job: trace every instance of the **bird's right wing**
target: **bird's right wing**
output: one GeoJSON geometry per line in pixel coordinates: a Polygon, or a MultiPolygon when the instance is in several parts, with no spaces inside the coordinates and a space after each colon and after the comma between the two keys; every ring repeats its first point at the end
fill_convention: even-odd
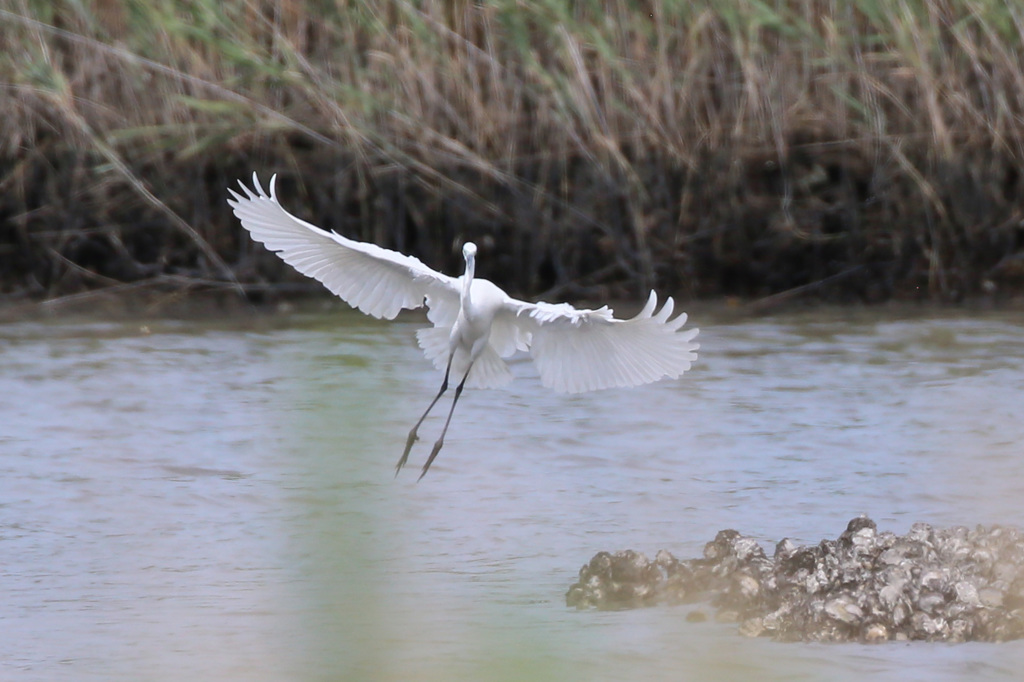
{"type": "Polygon", "coordinates": [[[276,175],[271,178],[269,195],[253,173],[254,190],[239,182],[244,195],[229,189],[233,198],[228,201],[234,213],[256,241],[260,242],[301,273],[320,281],[332,292],[360,311],[378,318],[393,319],[401,310],[422,307],[426,297],[447,302],[451,299],[458,305],[459,290],[455,279],[431,269],[416,258],[371,244],[352,240],[333,232],[328,232],[290,214],[278,202],[275,189],[276,175]]]}
{"type": "Polygon", "coordinates": [[[616,318],[607,306],[597,310],[579,310],[568,304],[528,303],[509,298],[504,308],[504,317],[514,316],[514,325],[529,336],[530,351],[544,385],[559,392],[576,393],[607,388],[636,386],[667,378],[679,378],[697,358],[698,343],[693,342],[699,329],[680,331],[687,318],[685,312],[670,320],[674,305],[670,296],[655,315],[657,299],[653,290],[646,305],[635,317],[625,320],[616,318]]]}

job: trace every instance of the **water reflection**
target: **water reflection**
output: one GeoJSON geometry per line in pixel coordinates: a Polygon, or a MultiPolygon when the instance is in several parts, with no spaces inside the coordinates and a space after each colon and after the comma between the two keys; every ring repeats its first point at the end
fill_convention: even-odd
{"type": "MultiPolygon", "coordinates": [[[[741,639],[728,625],[687,623],[677,608],[599,614],[567,611],[562,598],[576,567],[600,549],[672,550],[677,556],[694,556],[719,528],[733,527],[772,543],[787,535],[802,543],[837,534],[852,515],[868,513],[884,528],[904,532],[914,520],[940,525],[998,523],[1024,526],[1024,426],[1019,417],[1024,391],[1024,323],[1012,314],[901,317],[876,311],[821,310],[783,317],[732,321],[701,313],[701,362],[683,380],[637,389],[566,397],[542,389],[528,361],[513,365],[518,379],[506,390],[466,392],[440,458],[420,485],[413,474],[391,477],[407,431],[440,380],[413,344],[414,322],[376,323],[357,314],[201,323],[183,321],[26,323],[0,326],[0,538],[5,604],[0,614],[0,677],[99,679],[549,679],[673,678],[862,679],[864,672],[892,679],[1014,678],[1024,658],[1022,645],[807,647],[741,639]]],[[[441,418],[428,420],[411,464],[424,461],[441,418]]]]}

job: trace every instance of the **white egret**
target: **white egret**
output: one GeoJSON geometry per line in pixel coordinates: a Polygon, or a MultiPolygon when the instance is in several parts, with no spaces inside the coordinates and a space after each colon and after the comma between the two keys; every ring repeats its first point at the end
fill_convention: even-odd
{"type": "Polygon", "coordinates": [[[243,194],[230,190],[229,205],[251,236],[300,272],[323,283],[331,291],[360,311],[378,318],[394,319],[401,310],[427,306],[427,317],[434,326],[418,330],[417,339],[426,356],[445,374],[439,391],[409,433],[404,451],[396,466],[396,476],[406,462],[421,424],[448,387],[451,373],[460,378],[445,424],[419,476],[423,478],[442,447],[455,407],[464,388],[492,388],[502,386],[513,378],[504,360],[518,351],[530,351],[543,385],[560,392],[575,393],[614,387],[629,387],[683,375],[696,359],[698,329],[680,331],[688,317],[683,313],[672,319],[673,301],[670,296],[656,314],[657,297],[653,290],[641,312],[631,319],[616,319],[608,306],[595,310],[577,309],[568,304],[530,303],[512,298],[492,282],[475,277],[476,245],[464,244],[465,273],[457,279],[432,270],[416,258],[328,232],[290,214],[279,203],[275,191],[276,175],[271,178],[269,195],[253,173],[253,190],[239,182],[243,194]]]}

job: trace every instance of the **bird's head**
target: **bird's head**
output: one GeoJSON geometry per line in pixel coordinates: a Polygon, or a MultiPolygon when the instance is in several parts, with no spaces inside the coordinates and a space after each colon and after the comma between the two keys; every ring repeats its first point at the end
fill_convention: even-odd
{"type": "Polygon", "coordinates": [[[477,252],[477,246],[472,242],[466,242],[463,247],[463,256],[467,261],[475,257],[477,252]]]}

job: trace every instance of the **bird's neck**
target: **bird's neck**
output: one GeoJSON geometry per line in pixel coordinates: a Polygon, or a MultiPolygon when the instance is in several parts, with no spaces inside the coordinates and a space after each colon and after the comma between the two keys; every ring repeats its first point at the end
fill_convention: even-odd
{"type": "Polygon", "coordinates": [[[464,309],[470,305],[471,301],[471,287],[475,272],[475,263],[471,260],[469,260],[466,265],[466,269],[463,278],[463,288],[461,300],[464,309]]]}

